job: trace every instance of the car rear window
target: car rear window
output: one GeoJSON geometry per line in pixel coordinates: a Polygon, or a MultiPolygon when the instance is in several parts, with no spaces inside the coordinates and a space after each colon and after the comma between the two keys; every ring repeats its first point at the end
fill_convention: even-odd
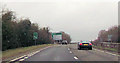
{"type": "Polygon", "coordinates": [[[82,43],[91,43],[88,41],[82,41],[82,43]]]}

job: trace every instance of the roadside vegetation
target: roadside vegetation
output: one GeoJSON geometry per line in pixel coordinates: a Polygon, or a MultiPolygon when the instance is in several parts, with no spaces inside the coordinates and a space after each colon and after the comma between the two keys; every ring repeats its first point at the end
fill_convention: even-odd
{"type": "Polygon", "coordinates": [[[110,48],[104,47],[104,48],[100,46],[97,46],[93,45],[93,47],[100,49],[101,49],[109,51],[118,52],[118,50],[114,48],[110,48]]]}
{"type": "Polygon", "coordinates": [[[119,45],[120,41],[120,25],[116,26],[113,26],[111,27],[107,30],[101,30],[98,35],[97,39],[93,41],[94,46],[92,46],[99,49],[108,50],[106,51],[111,51],[118,52],[120,44],[119,45]],[[112,35],[111,36],[111,37],[108,36],[112,35]],[[110,45],[108,46],[105,45],[110,45]],[[103,45],[104,45],[104,46],[103,47],[103,45]]]}
{"type": "Polygon", "coordinates": [[[15,15],[13,11],[7,10],[3,10],[2,13],[2,50],[4,51],[10,49],[22,47],[26,47],[30,46],[35,45],[35,40],[33,38],[33,33],[36,32],[40,35],[37,36],[39,37],[36,41],[37,46],[39,44],[50,44],[52,41],[51,37],[50,39],[50,34],[49,30],[51,30],[47,27],[41,28],[37,25],[39,24],[33,23],[31,23],[30,19],[26,18],[25,19],[21,18],[23,19],[18,19],[15,15]]]}
{"type": "MultiPolygon", "coordinates": [[[[2,13],[1,11],[2,15],[2,51],[9,50],[7,49],[12,49],[24,47],[27,47],[35,45],[48,44],[52,44],[54,42],[52,38],[51,31],[50,33],[50,28],[48,27],[39,27],[37,23],[32,23],[30,19],[28,18],[18,18],[15,13],[15,12],[12,11],[7,9],[2,9],[2,13]],[[38,38],[35,43],[35,40],[33,38],[33,33],[36,32],[38,33],[38,38]]],[[[69,41],[70,43],[71,39],[70,36],[64,32],[63,31],[64,39],[65,39],[69,41]]]]}
{"type": "Polygon", "coordinates": [[[20,54],[24,54],[24,53],[32,51],[38,49],[49,46],[53,45],[51,44],[43,44],[45,45],[40,45],[27,47],[23,47],[14,49],[10,49],[2,52],[2,57],[3,59],[15,56],[20,54]]]}
{"type": "Polygon", "coordinates": [[[101,30],[98,35],[98,38],[94,41],[97,42],[107,42],[120,43],[120,25],[116,26],[118,25],[110,27],[108,30],[101,30]],[[110,35],[111,35],[111,38],[107,37],[110,35]],[[112,40],[108,40],[108,38],[110,39],[112,40]]]}

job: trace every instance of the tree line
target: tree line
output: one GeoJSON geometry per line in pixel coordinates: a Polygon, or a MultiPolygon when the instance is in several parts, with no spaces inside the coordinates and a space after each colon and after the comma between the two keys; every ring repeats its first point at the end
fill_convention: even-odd
{"type": "MultiPolygon", "coordinates": [[[[28,18],[26,18],[18,19],[13,11],[9,10],[2,10],[2,50],[4,51],[10,49],[22,47],[26,47],[30,46],[35,45],[35,40],[33,38],[33,33],[36,32],[38,33],[38,39],[36,41],[36,45],[41,44],[49,44],[53,43],[53,40],[51,34],[50,29],[51,28],[47,27],[40,28],[37,23],[31,23],[31,20],[28,18]]],[[[69,34],[65,34],[64,32],[64,36],[67,35],[69,34]]],[[[68,37],[64,37],[67,39],[68,39],[68,37]]]]}
{"type": "Polygon", "coordinates": [[[103,42],[117,42],[115,43],[120,42],[120,25],[118,26],[113,26],[111,27],[107,30],[101,30],[98,35],[98,38],[94,41],[103,42]],[[110,36],[112,37],[109,37],[110,36]],[[112,40],[109,40],[110,39],[112,40]]]}

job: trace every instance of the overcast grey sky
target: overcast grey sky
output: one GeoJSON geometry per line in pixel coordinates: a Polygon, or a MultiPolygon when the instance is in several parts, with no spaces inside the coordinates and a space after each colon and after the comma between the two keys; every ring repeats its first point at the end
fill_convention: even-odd
{"type": "Polygon", "coordinates": [[[114,25],[118,25],[118,0],[90,0],[92,1],[86,0],[41,0],[37,1],[39,0],[32,1],[34,0],[30,0],[30,2],[21,0],[21,2],[15,1],[13,0],[13,2],[7,2],[7,0],[5,0],[4,3],[4,4],[8,5],[6,7],[10,9],[16,13],[19,18],[24,17],[30,18],[32,22],[37,23],[38,23],[40,27],[47,27],[47,26],[51,28],[51,31],[63,31],[69,34],[70,34],[71,37],[73,41],[87,40],[91,40],[96,38],[100,30],[106,29],[105,30],[114,25]]]}

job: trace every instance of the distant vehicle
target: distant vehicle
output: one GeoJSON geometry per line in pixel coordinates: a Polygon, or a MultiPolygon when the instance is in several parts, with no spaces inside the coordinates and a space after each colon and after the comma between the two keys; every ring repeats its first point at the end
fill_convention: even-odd
{"type": "Polygon", "coordinates": [[[78,42],[77,46],[79,51],[80,50],[83,48],[89,48],[87,49],[92,50],[92,43],[88,41],[80,41],[82,42],[78,42]]]}
{"type": "Polygon", "coordinates": [[[62,43],[62,45],[65,44],[67,45],[67,40],[63,40],[62,43]]]}

